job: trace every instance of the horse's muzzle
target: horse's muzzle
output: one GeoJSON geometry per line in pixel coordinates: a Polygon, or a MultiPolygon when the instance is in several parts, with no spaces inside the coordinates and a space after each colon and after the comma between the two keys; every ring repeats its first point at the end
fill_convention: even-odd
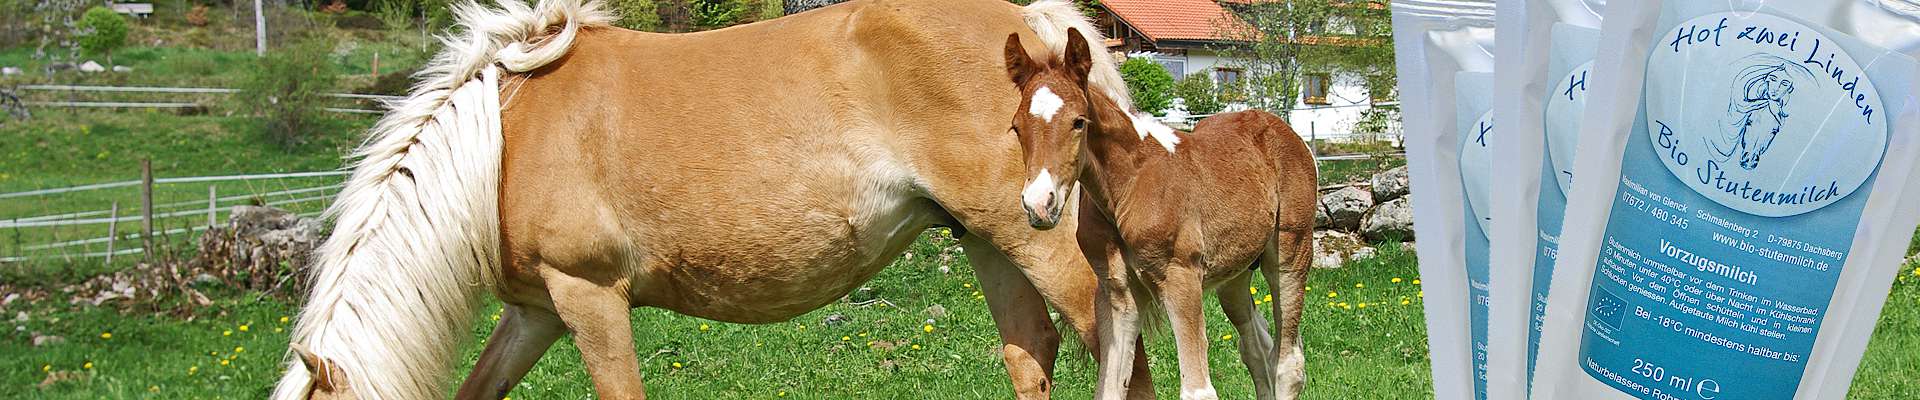
{"type": "Polygon", "coordinates": [[[1051,196],[1052,198],[1047,201],[1040,210],[1035,210],[1032,204],[1023,202],[1023,208],[1026,212],[1029,221],[1029,225],[1040,230],[1047,230],[1057,226],[1063,212],[1062,202],[1057,200],[1057,196],[1051,196]]]}

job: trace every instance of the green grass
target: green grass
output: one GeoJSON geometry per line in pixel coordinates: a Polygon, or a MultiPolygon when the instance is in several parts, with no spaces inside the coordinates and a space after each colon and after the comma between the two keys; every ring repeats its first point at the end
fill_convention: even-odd
{"type": "MultiPolygon", "coordinates": [[[[654,398],[770,398],[785,390],[792,398],[896,398],[907,395],[935,398],[1005,398],[1012,393],[996,349],[999,340],[964,257],[938,234],[928,234],[870,284],[879,296],[899,306],[861,308],[842,301],[782,324],[741,325],[712,322],[653,309],[634,310],[634,332],[649,391],[654,398]],[[937,303],[950,311],[925,332],[926,308],[937,303]],[[822,321],[833,313],[847,316],[849,322],[826,326],[822,321]],[[868,341],[895,345],[888,350],[868,341]]],[[[259,398],[273,382],[287,338],[279,318],[293,313],[293,307],[279,302],[250,302],[227,299],[192,316],[192,320],[87,307],[67,312],[64,306],[41,304],[7,309],[31,313],[25,330],[0,334],[0,387],[0,398],[77,398],[112,397],[259,398]],[[81,372],[75,378],[38,389],[48,370],[81,372]],[[64,336],[66,343],[32,348],[29,332],[64,336]]],[[[1411,253],[1389,245],[1380,257],[1340,269],[1315,271],[1305,324],[1310,373],[1309,399],[1429,397],[1424,331],[1411,253]]],[[[563,338],[512,394],[517,398],[581,398],[590,396],[592,386],[573,344],[563,338]]],[[[1215,305],[1207,306],[1211,363],[1216,386],[1231,399],[1251,394],[1250,381],[1231,341],[1219,337],[1233,332],[1215,305]]],[[[1089,398],[1093,376],[1093,363],[1074,345],[1058,366],[1060,398],[1089,398]]],[[[1156,386],[1163,398],[1177,398],[1178,381],[1169,333],[1152,331],[1149,342],[1156,386]]],[[[481,326],[462,339],[471,345],[463,364],[470,366],[491,326],[481,326]]],[[[498,308],[494,306],[478,319],[484,323],[498,308]]]]}

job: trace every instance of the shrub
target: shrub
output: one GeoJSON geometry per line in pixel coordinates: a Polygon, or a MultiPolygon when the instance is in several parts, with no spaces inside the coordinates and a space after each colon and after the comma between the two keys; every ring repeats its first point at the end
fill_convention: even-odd
{"type": "Polygon", "coordinates": [[[207,26],[209,22],[208,15],[208,7],[205,5],[194,5],[185,16],[185,20],[190,26],[201,27],[207,26]]]}
{"type": "Polygon", "coordinates": [[[95,6],[85,12],[79,24],[85,33],[80,39],[81,48],[89,53],[105,54],[108,60],[108,64],[112,64],[112,51],[124,45],[127,40],[128,30],[128,24],[124,17],[108,8],[95,6]]]}
{"type": "Polygon", "coordinates": [[[335,88],[339,73],[331,59],[332,44],[321,38],[309,38],[267,53],[265,57],[259,58],[243,82],[240,95],[233,98],[240,102],[238,109],[253,110],[259,131],[270,141],[288,149],[304,144],[313,136],[326,118],[323,108],[327,93],[335,88]]]}
{"type": "Polygon", "coordinates": [[[1219,92],[1216,88],[1214,82],[1208,74],[1196,73],[1179,80],[1172,89],[1172,96],[1183,99],[1188,113],[1198,115],[1216,113],[1223,109],[1223,103],[1219,92]]]}
{"type": "Polygon", "coordinates": [[[620,18],[614,24],[623,28],[642,31],[655,31],[661,23],[656,4],[653,0],[611,0],[609,8],[620,18]]]}
{"type": "Polygon", "coordinates": [[[690,0],[689,5],[692,21],[699,29],[716,29],[730,26],[738,22],[743,14],[748,14],[747,5],[743,0],[690,0]]]}
{"type": "Polygon", "coordinates": [[[1158,115],[1163,115],[1163,111],[1171,104],[1170,92],[1174,83],[1173,78],[1164,67],[1149,58],[1130,58],[1121,64],[1119,69],[1123,79],[1126,83],[1135,106],[1141,111],[1145,111],[1158,115]]]}

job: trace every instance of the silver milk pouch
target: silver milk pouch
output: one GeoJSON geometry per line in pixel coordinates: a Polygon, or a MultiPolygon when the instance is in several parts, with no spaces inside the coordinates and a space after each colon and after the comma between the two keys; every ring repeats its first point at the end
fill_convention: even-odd
{"type": "Polygon", "coordinates": [[[1392,7],[1396,57],[1412,193],[1419,197],[1413,201],[1417,241],[1435,393],[1439,399],[1484,398],[1482,375],[1477,373],[1485,358],[1474,356],[1484,342],[1484,312],[1475,313],[1468,275],[1477,276],[1483,284],[1486,273],[1486,240],[1465,187],[1474,183],[1486,188],[1485,164],[1473,160],[1486,160],[1485,148],[1471,145],[1482,118],[1490,108],[1490,79],[1485,74],[1493,71],[1493,3],[1487,2],[1431,1],[1394,1],[1392,7]],[[1461,172],[1463,159],[1469,165],[1482,165],[1472,183],[1461,172]],[[1469,241],[1476,241],[1477,256],[1470,256],[1469,241]],[[1470,264],[1477,260],[1477,273],[1470,273],[1470,264]],[[1462,154],[1462,150],[1474,151],[1474,155],[1462,154]]]}
{"type": "Polygon", "coordinates": [[[1494,104],[1495,119],[1503,122],[1496,128],[1493,167],[1503,178],[1492,189],[1493,217],[1500,222],[1491,233],[1491,301],[1488,334],[1489,346],[1496,348],[1488,362],[1488,390],[1490,399],[1525,399],[1533,371],[1539,330],[1546,306],[1548,288],[1575,157],[1580,118],[1585,106],[1590,71],[1604,0],[1522,0],[1498,4],[1498,47],[1494,104]]]}
{"type": "Polygon", "coordinates": [[[1863,0],[1694,1],[1652,0],[1608,6],[1595,60],[1571,195],[1551,287],[1532,396],[1541,399],[1838,399],[1846,394],[1916,224],[1915,160],[1920,158],[1920,112],[1912,97],[1920,52],[1920,23],[1913,4],[1863,0]]]}

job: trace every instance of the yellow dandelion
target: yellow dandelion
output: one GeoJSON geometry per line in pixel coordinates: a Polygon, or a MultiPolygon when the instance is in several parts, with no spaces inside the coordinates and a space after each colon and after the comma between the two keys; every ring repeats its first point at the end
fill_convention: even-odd
{"type": "Polygon", "coordinates": [[[151,392],[157,393],[160,389],[157,385],[153,385],[148,388],[148,391],[151,392]]]}
{"type": "Polygon", "coordinates": [[[1400,301],[1400,305],[1406,305],[1410,304],[1410,301],[1404,299],[1400,301]]]}
{"type": "Polygon", "coordinates": [[[210,351],[209,354],[211,356],[218,356],[220,353],[217,351],[210,351]]]}
{"type": "Polygon", "coordinates": [[[1327,302],[1327,306],[1330,307],[1337,307],[1336,303],[1334,302],[1327,302]]]}
{"type": "Polygon", "coordinates": [[[44,372],[49,372],[51,368],[51,364],[44,364],[41,370],[44,372]]]}
{"type": "Polygon", "coordinates": [[[230,360],[226,360],[224,359],[220,361],[220,365],[223,366],[229,366],[230,362],[230,360]]]}
{"type": "Polygon", "coordinates": [[[1327,296],[1325,297],[1332,298],[1337,297],[1337,292],[1328,292],[1327,296]]]}
{"type": "Polygon", "coordinates": [[[875,341],[869,341],[865,344],[868,346],[873,346],[875,343],[875,341]]]}
{"type": "Polygon", "coordinates": [[[87,362],[83,364],[83,369],[92,369],[94,364],[91,362],[87,362]]]}
{"type": "Polygon", "coordinates": [[[671,364],[674,369],[679,369],[683,368],[683,364],[679,362],[675,362],[671,364]]]}
{"type": "Polygon", "coordinates": [[[1914,275],[1916,276],[1920,276],[1920,268],[1916,268],[1913,272],[1914,275]]]}
{"type": "Polygon", "coordinates": [[[496,314],[491,316],[491,320],[495,321],[499,321],[501,317],[499,314],[496,314]]]}
{"type": "Polygon", "coordinates": [[[1262,303],[1262,301],[1258,299],[1255,299],[1253,302],[1254,305],[1261,305],[1262,303]]]}
{"type": "Polygon", "coordinates": [[[803,324],[798,324],[800,325],[797,325],[798,330],[805,330],[806,328],[807,327],[803,324]]]}
{"type": "Polygon", "coordinates": [[[1353,286],[1356,288],[1363,288],[1365,287],[1364,283],[1357,283],[1353,286]]]}
{"type": "Polygon", "coordinates": [[[1364,302],[1362,303],[1360,303],[1356,306],[1359,308],[1366,308],[1369,304],[1364,302]]]}
{"type": "Polygon", "coordinates": [[[1352,309],[1352,306],[1349,305],[1345,303],[1341,303],[1341,308],[1344,309],[1352,309]]]}
{"type": "Polygon", "coordinates": [[[787,393],[786,391],[781,391],[777,393],[778,398],[779,397],[784,397],[788,394],[787,393]]]}
{"type": "Polygon", "coordinates": [[[221,334],[224,336],[231,336],[233,332],[232,330],[226,330],[221,334]]]}
{"type": "Polygon", "coordinates": [[[1416,295],[1417,297],[1424,298],[1424,291],[1422,290],[1423,291],[1419,291],[1416,295]]]}
{"type": "Polygon", "coordinates": [[[275,333],[281,333],[285,330],[282,328],[277,328],[277,326],[274,330],[275,333]]]}
{"type": "Polygon", "coordinates": [[[249,325],[242,324],[238,328],[240,331],[245,332],[249,331],[249,325]]]}
{"type": "Polygon", "coordinates": [[[1394,278],[1392,278],[1390,282],[1394,283],[1398,283],[1402,282],[1402,278],[1396,277],[1394,278]]]}
{"type": "Polygon", "coordinates": [[[197,373],[198,369],[199,369],[197,365],[193,366],[188,369],[188,374],[191,375],[197,373]]]}
{"type": "Polygon", "coordinates": [[[1414,279],[1412,282],[1412,284],[1416,285],[1420,285],[1421,284],[1421,280],[1419,279],[1414,279]]]}
{"type": "Polygon", "coordinates": [[[289,318],[288,316],[281,316],[278,321],[283,324],[288,323],[290,319],[289,318]]]}
{"type": "Polygon", "coordinates": [[[911,349],[918,350],[922,348],[920,345],[916,344],[912,345],[911,344],[911,349]]]}
{"type": "Polygon", "coordinates": [[[1258,291],[1256,287],[1249,287],[1249,290],[1250,294],[1258,294],[1258,291]]]}
{"type": "Polygon", "coordinates": [[[234,349],[234,353],[241,353],[245,351],[245,347],[237,347],[234,349]]]}
{"type": "Polygon", "coordinates": [[[113,335],[109,332],[104,332],[100,334],[100,336],[103,340],[109,340],[111,339],[113,335]]]}
{"type": "Polygon", "coordinates": [[[1305,286],[1305,291],[1312,291],[1312,287],[1311,286],[1307,286],[1306,288],[1305,286]]]}
{"type": "Polygon", "coordinates": [[[1272,302],[1272,296],[1273,295],[1269,294],[1264,296],[1262,300],[1266,302],[1272,302]]]}
{"type": "Polygon", "coordinates": [[[1233,336],[1234,335],[1228,334],[1224,334],[1226,335],[1221,336],[1221,340],[1225,341],[1227,340],[1231,340],[1233,336]]]}
{"type": "Polygon", "coordinates": [[[705,324],[704,323],[699,326],[699,330],[702,331],[709,331],[711,327],[707,324],[705,324]]]}
{"type": "Polygon", "coordinates": [[[971,288],[974,286],[970,283],[963,283],[963,287],[966,288],[971,288]]]}
{"type": "Polygon", "coordinates": [[[928,324],[923,326],[923,331],[927,333],[931,333],[935,329],[933,325],[928,324]]]}
{"type": "Polygon", "coordinates": [[[847,336],[843,336],[841,340],[844,341],[850,341],[851,337],[847,336]]]}
{"type": "Polygon", "coordinates": [[[862,332],[857,335],[860,337],[868,337],[869,333],[865,332],[862,332]]]}

